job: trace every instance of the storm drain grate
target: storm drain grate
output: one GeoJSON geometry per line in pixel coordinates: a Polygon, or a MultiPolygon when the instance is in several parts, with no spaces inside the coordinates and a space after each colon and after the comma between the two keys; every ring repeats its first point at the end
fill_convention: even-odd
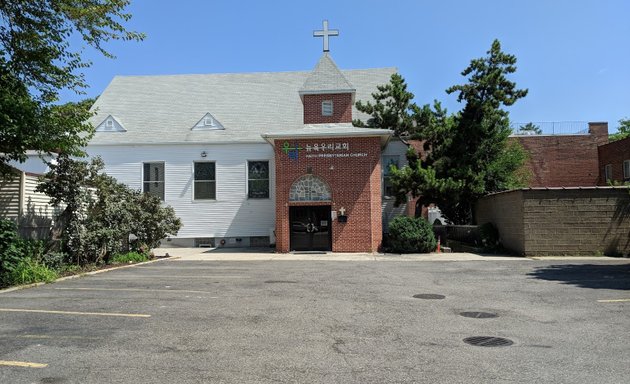
{"type": "Polygon", "coordinates": [[[293,284],[297,283],[297,281],[285,280],[266,280],[268,281],[264,281],[264,283],[269,284],[293,284]]]}
{"type": "Polygon", "coordinates": [[[493,313],[487,312],[476,312],[472,311],[474,312],[461,312],[460,315],[464,317],[474,318],[483,319],[490,318],[494,318],[498,317],[498,315],[493,313]]]}
{"type": "Polygon", "coordinates": [[[473,337],[469,337],[462,340],[466,343],[474,346],[491,347],[497,347],[510,346],[514,342],[508,339],[499,337],[481,336],[475,336],[473,337]]]}
{"type": "Polygon", "coordinates": [[[412,296],[414,297],[412,298],[423,299],[434,299],[432,300],[439,299],[444,299],[445,297],[444,295],[436,294],[417,294],[412,296]]]}

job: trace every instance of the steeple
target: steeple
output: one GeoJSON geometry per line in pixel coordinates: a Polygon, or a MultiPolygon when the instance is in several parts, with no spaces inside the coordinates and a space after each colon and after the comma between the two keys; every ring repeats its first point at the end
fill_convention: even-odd
{"type": "Polygon", "coordinates": [[[345,77],[341,72],[330,56],[328,52],[324,52],[314,69],[308,77],[299,92],[301,96],[308,94],[339,93],[350,93],[354,94],[356,90],[345,77]]]}

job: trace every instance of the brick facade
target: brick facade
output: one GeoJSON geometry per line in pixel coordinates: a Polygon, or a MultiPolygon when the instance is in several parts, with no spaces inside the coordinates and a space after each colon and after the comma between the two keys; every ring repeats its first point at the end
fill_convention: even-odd
{"type": "Polygon", "coordinates": [[[296,205],[331,205],[332,211],[337,211],[344,206],[348,220],[343,224],[334,219],[332,223],[332,252],[377,252],[382,240],[381,191],[381,145],[379,137],[346,137],[342,138],[303,139],[275,139],[276,189],[276,251],[287,252],[291,250],[290,246],[289,207],[296,205]],[[290,188],[296,180],[309,172],[327,182],[332,191],[331,202],[289,202],[290,188]],[[338,143],[348,143],[348,150],[307,151],[305,148],[338,143]],[[297,159],[292,158],[283,150],[284,142],[301,147],[297,159]]]}
{"type": "Polygon", "coordinates": [[[479,224],[491,222],[499,229],[499,233],[503,246],[520,255],[589,255],[602,254],[617,255],[630,253],[630,196],[626,187],[593,187],[591,188],[557,189],[535,189],[515,190],[487,196],[479,200],[476,207],[476,217],[479,224]]]}
{"type": "Polygon", "coordinates": [[[303,95],[303,104],[304,124],[342,123],[352,123],[352,115],[353,95],[350,93],[339,93],[337,94],[309,94],[303,95]],[[322,116],[322,102],[330,99],[333,103],[333,112],[332,116],[322,116]]]}
{"type": "Polygon", "coordinates": [[[609,163],[612,167],[612,179],[616,181],[624,181],[623,166],[623,162],[626,160],[630,160],[630,137],[625,139],[620,140],[607,144],[603,145],[598,148],[599,154],[599,168],[600,172],[599,185],[606,185],[607,183],[605,179],[604,168],[609,163]]]}
{"type": "Polygon", "coordinates": [[[608,123],[589,123],[589,135],[554,135],[512,136],[511,140],[517,140],[525,149],[529,155],[526,165],[531,175],[529,182],[529,187],[563,187],[586,186],[597,186],[600,178],[600,168],[598,160],[598,147],[608,142],[608,123]]]}

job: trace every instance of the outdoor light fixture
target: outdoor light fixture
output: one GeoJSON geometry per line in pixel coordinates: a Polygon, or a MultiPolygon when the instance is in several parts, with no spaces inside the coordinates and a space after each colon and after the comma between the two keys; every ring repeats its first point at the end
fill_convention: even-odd
{"type": "Polygon", "coordinates": [[[201,155],[202,159],[203,158],[207,157],[207,153],[206,151],[202,151],[200,155],[201,155]]]}

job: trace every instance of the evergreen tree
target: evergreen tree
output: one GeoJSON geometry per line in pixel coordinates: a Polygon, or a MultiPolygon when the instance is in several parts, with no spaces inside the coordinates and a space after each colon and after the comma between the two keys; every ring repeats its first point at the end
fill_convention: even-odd
{"type": "Polygon", "coordinates": [[[516,57],[502,52],[499,41],[495,40],[486,56],[472,61],[461,74],[468,77],[468,83],[450,87],[446,93],[457,93],[459,102],[465,102],[463,110],[449,117],[437,102],[432,109],[426,105],[415,115],[416,125],[421,127],[418,132],[425,141],[425,147],[429,149],[426,161],[421,161],[413,151],[408,152],[409,166],[392,170],[391,179],[397,194],[397,202],[405,202],[409,193],[420,198],[419,204],[436,203],[449,221],[458,224],[472,223],[472,209],[476,201],[485,194],[522,186],[517,172],[526,157],[523,149],[516,143],[508,143],[508,137],[511,133],[508,114],[504,107],[512,105],[527,94],[527,90],[516,89],[516,84],[508,80],[506,76],[515,72],[516,57]]]}
{"type": "Polygon", "coordinates": [[[418,106],[412,102],[415,95],[407,90],[407,85],[403,77],[396,73],[391,76],[390,83],[382,86],[377,86],[378,92],[372,94],[375,103],[358,101],[355,107],[360,111],[372,116],[366,122],[356,119],[353,122],[354,126],[387,129],[392,130],[397,137],[404,138],[413,137],[417,130],[415,116],[419,110],[418,106]]]}

